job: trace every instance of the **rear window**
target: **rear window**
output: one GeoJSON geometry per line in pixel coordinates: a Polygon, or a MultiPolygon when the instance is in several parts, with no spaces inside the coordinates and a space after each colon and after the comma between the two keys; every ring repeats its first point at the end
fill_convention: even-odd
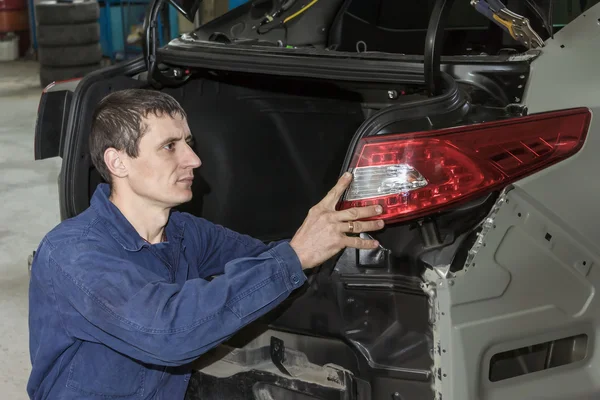
{"type": "MultiPolygon", "coordinates": [[[[345,15],[344,40],[340,50],[351,51],[359,44],[363,48],[366,43],[367,50],[411,54],[422,54],[425,43],[425,36],[430,16],[435,4],[435,0],[352,0],[345,15]]],[[[443,54],[448,55],[479,54],[497,54],[502,51],[524,51],[520,44],[505,33],[495,24],[477,12],[468,0],[454,2],[446,29],[447,33],[443,54]]],[[[552,4],[552,24],[555,33],[586,10],[599,2],[600,0],[554,0],[552,4]]],[[[523,0],[504,1],[510,10],[529,18],[531,25],[544,40],[549,36],[542,22],[523,0]]],[[[537,0],[541,7],[549,1],[537,0]]]]}
{"type": "MultiPolygon", "coordinates": [[[[370,23],[386,29],[426,29],[435,1],[431,0],[353,0],[348,9],[349,13],[370,23]]],[[[599,2],[600,0],[554,0],[552,4],[552,17],[555,30],[560,28],[569,23],[583,12],[599,2]]],[[[451,13],[448,29],[475,27],[488,27],[488,20],[480,14],[470,5],[470,1],[455,1],[451,13]]],[[[535,18],[523,0],[504,1],[508,8],[531,19],[535,18]]],[[[548,1],[537,1],[541,6],[548,1]]]]}
{"type": "MultiPolygon", "coordinates": [[[[430,0],[353,0],[348,9],[348,14],[384,29],[403,30],[417,29],[422,30],[427,28],[430,16],[435,2],[430,0]]],[[[470,4],[469,1],[455,1],[451,11],[450,20],[448,26],[449,29],[460,27],[487,27],[487,19],[479,14],[470,4]]]]}

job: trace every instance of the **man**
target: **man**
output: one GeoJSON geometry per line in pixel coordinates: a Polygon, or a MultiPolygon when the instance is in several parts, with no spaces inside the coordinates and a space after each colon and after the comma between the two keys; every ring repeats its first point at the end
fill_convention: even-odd
{"type": "Polygon", "coordinates": [[[111,94],[101,101],[94,114],[90,139],[90,152],[94,165],[108,183],[98,186],[87,210],[76,217],[61,223],[42,240],[33,262],[30,289],[30,346],[32,370],[27,389],[30,397],[36,399],[98,399],[102,398],[183,399],[191,372],[189,363],[280,303],[306,280],[303,270],[317,266],[346,247],[375,248],[377,242],[348,236],[346,232],[360,232],[381,229],[383,221],[355,221],[382,212],[373,207],[336,212],[336,203],[352,178],[345,175],[318,205],[313,207],[292,240],[268,244],[190,215],[172,211],[173,207],[191,200],[194,171],[202,163],[189,144],[192,138],[183,108],[171,97],[158,91],[127,90],[111,94]]]}

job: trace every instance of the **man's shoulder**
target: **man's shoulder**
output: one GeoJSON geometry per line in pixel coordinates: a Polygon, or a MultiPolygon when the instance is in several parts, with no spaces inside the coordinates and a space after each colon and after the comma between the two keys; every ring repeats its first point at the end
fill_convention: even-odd
{"type": "Polygon", "coordinates": [[[52,252],[67,250],[78,244],[88,241],[93,242],[97,242],[105,236],[104,228],[100,217],[90,208],[76,216],[62,221],[50,231],[45,236],[42,240],[40,247],[52,252]]]}

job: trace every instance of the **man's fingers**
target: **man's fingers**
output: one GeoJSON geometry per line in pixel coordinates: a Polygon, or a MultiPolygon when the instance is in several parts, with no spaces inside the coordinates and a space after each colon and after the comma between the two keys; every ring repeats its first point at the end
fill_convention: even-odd
{"type": "Polygon", "coordinates": [[[385,226],[384,221],[380,220],[375,221],[356,221],[342,222],[341,224],[342,232],[347,233],[355,233],[376,231],[381,229],[385,226]]]}
{"type": "Polygon", "coordinates": [[[340,211],[336,213],[336,218],[340,221],[347,221],[361,219],[376,216],[382,213],[382,208],[379,204],[378,206],[358,207],[352,208],[340,211]]]}
{"type": "Polygon", "coordinates": [[[373,249],[379,247],[379,244],[377,240],[362,239],[358,237],[347,237],[344,241],[345,247],[360,249],[373,249]]]}
{"type": "Polygon", "coordinates": [[[329,208],[334,208],[341,196],[350,184],[352,180],[352,173],[347,172],[341,176],[336,184],[328,193],[323,200],[326,206],[331,207],[329,208]]]}

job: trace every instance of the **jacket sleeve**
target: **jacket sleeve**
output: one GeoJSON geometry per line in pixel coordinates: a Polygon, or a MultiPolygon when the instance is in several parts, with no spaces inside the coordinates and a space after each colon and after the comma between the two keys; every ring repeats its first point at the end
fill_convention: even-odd
{"type": "Polygon", "coordinates": [[[241,234],[219,225],[213,223],[202,218],[188,215],[193,227],[195,239],[198,244],[198,256],[197,265],[199,276],[204,277],[223,274],[225,265],[232,260],[242,257],[254,257],[268,250],[284,243],[288,243],[288,241],[277,241],[266,244],[261,241],[250,236],[241,234]]]}
{"type": "Polygon", "coordinates": [[[67,252],[53,252],[49,259],[50,266],[54,269],[54,289],[58,297],[65,328],[71,335],[80,339],[102,343],[128,356],[143,362],[160,365],[180,365],[190,362],[232,335],[242,327],[268,312],[304,283],[306,278],[295,253],[288,243],[282,243],[254,256],[234,259],[225,264],[224,273],[212,280],[192,279],[181,285],[166,282],[146,269],[118,256],[100,244],[81,243],[67,252]]]}

